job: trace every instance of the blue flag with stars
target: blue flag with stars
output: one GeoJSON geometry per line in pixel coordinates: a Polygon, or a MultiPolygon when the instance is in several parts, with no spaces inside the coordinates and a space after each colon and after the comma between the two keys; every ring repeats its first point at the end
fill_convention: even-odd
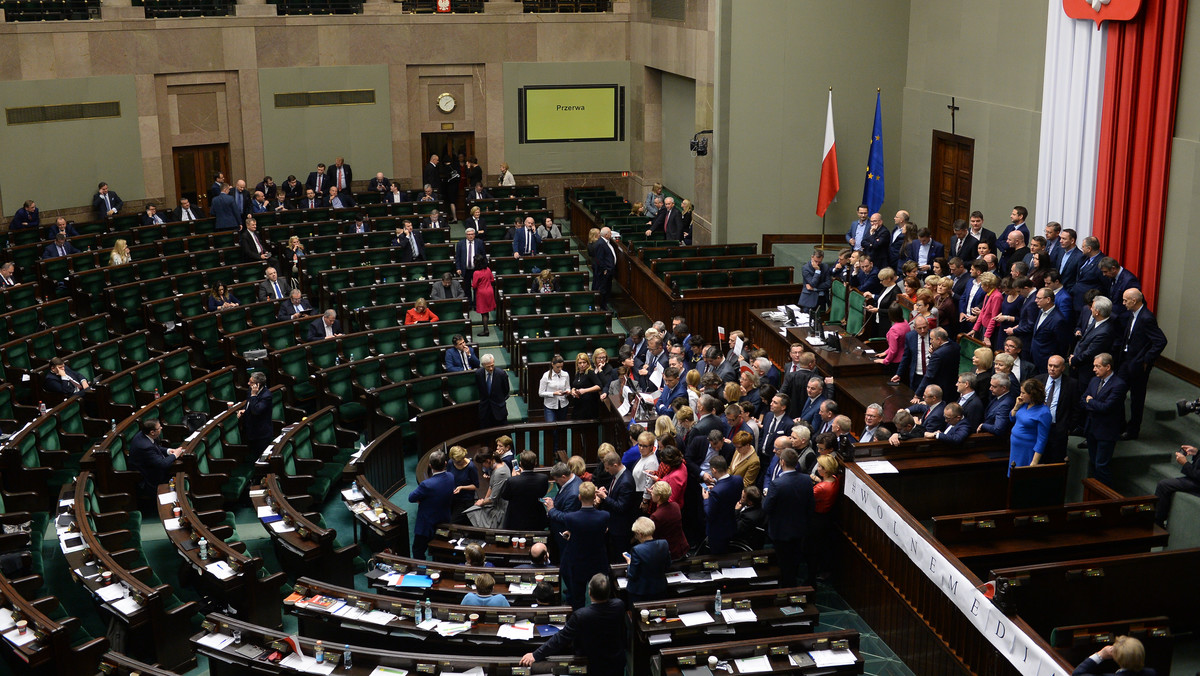
{"type": "Polygon", "coordinates": [[[885,197],[883,144],[882,135],[881,94],[877,92],[877,100],[867,168],[865,178],[862,203],[868,206],[870,214],[879,212],[885,197]]]}

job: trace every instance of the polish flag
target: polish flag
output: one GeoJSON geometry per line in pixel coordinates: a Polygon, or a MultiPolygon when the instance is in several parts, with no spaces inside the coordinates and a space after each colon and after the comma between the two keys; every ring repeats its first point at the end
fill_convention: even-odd
{"type": "Polygon", "coordinates": [[[832,89],[830,89],[828,109],[823,152],[817,209],[816,214],[823,217],[828,207],[835,197],[840,188],[839,183],[833,121],[832,98],[832,89]]]}

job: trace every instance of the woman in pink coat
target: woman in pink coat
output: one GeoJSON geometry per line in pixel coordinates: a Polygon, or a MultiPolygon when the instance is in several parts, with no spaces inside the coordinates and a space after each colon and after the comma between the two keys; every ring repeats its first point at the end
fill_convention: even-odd
{"type": "Polygon", "coordinates": [[[482,316],[483,328],[479,335],[484,336],[489,335],[488,324],[489,314],[496,309],[496,303],[493,285],[495,276],[488,266],[488,261],[485,255],[481,254],[475,257],[475,271],[472,281],[472,286],[474,290],[476,305],[476,311],[482,316]]]}

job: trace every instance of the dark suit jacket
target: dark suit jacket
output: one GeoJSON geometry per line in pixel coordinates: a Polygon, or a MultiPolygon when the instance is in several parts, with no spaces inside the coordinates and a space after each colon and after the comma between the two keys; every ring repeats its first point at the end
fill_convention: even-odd
{"type": "Polygon", "coordinates": [[[549,480],[546,474],[531,471],[512,476],[502,487],[499,496],[507,501],[508,505],[501,528],[508,530],[535,531],[546,529],[546,509],[540,501],[548,492],[549,480]]]}
{"type": "MultiPolygon", "coordinates": [[[[1030,348],[1034,371],[1039,372],[1045,370],[1048,357],[1055,354],[1066,356],[1065,346],[1067,326],[1065,321],[1056,309],[1052,309],[1038,329],[1037,324],[1037,319],[1034,320],[1035,330],[1032,336],[1030,348]]],[[[1022,370],[1022,376],[1027,378],[1029,374],[1022,370]]]]}
{"type": "MultiPolygon", "coordinates": [[[[912,260],[910,261],[919,262],[920,244],[920,240],[913,240],[904,250],[902,257],[902,262],[912,260]]],[[[936,240],[930,240],[930,249],[927,258],[927,264],[932,265],[933,259],[945,256],[945,248],[943,244],[936,240]]]]}
{"type": "Polygon", "coordinates": [[[863,238],[862,249],[874,264],[876,270],[890,265],[890,258],[891,232],[886,226],[881,226],[873,235],[869,228],[863,238]]]}
{"type": "MultiPolygon", "coordinates": [[[[256,296],[258,301],[264,301],[270,299],[277,299],[274,291],[273,284],[269,281],[265,279],[256,286],[256,296]]],[[[276,279],[282,294],[281,301],[289,298],[291,287],[287,280],[281,276],[276,279]]]]}
{"type": "Polygon", "coordinates": [[[498,367],[494,368],[493,373],[491,390],[489,391],[486,384],[486,370],[482,367],[476,370],[476,383],[480,398],[479,403],[480,408],[489,410],[494,419],[503,420],[507,417],[506,406],[507,397],[509,393],[509,384],[507,372],[498,367]]]}
{"type": "Polygon", "coordinates": [[[776,542],[805,539],[809,523],[814,507],[813,485],[809,476],[795,471],[790,471],[782,474],[772,481],[763,501],[763,508],[767,516],[767,532],[772,541],[776,542]]]}
{"type": "MultiPolygon", "coordinates": [[[[466,271],[468,268],[466,239],[456,242],[454,259],[456,269],[466,271]]],[[[477,237],[474,241],[474,254],[476,257],[481,254],[487,255],[486,243],[477,237]]]]}
{"type": "Polygon", "coordinates": [[[475,229],[477,234],[486,230],[486,225],[482,218],[466,218],[463,223],[464,229],[475,229]]]}
{"type": "Polygon", "coordinates": [[[773,432],[769,432],[775,422],[775,415],[769,411],[764,414],[759,437],[759,450],[760,456],[773,452],[775,440],[780,437],[789,435],[794,424],[793,420],[788,416],[786,412],[781,416],[773,432]]]}
{"type": "Polygon", "coordinates": [[[973,433],[983,421],[985,409],[985,399],[977,394],[972,394],[972,396],[964,403],[961,397],[958,403],[963,407],[964,414],[964,418],[968,423],[970,432],[973,433]]]}
{"type": "Polygon", "coordinates": [[[530,254],[537,254],[541,239],[537,236],[536,231],[530,231],[522,227],[516,230],[513,235],[512,244],[513,254],[525,254],[528,247],[530,254]]]}
{"type": "Polygon", "coordinates": [[[614,256],[615,248],[615,243],[612,244],[614,251],[610,251],[608,246],[603,242],[598,241],[594,249],[593,258],[593,268],[594,274],[599,275],[606,272],[610,277],[616,266],[616,260],[614,256]]]}
{"type": "MultiPolygon", "coordinates": [[[[905,348],[896,372],[900,377],[901,381],[907,384],[915,390],[919,382],[916,375],[916,367],[920,359],[917,355],[919,334],[914,330],[910,330],[905,335],[905,348]]],[[[925,369],[928,370],[928,359],[925,369]]]]}
{"type": "MultiPolygon", "coordinates": [[[[59,256],[57,245],[52,243],[45,248],[41,257],[43,259],[47,259],[57,257],[59,256]]],[[[73,246],[69,240],[63,243],[63,248],[67,255],[70,255],[80,253],[80,250],[73,246]]]]}
{"type": "MultiPolygon", "coordinates": [[[[47,229],[45,239],[48,241],[53,242],[58,232],[57,223],[47,229]]],[[[65,235],[68,239],[79,235],[79,233],[71,223],[68,223],[65,231],[65,235]]]]}
{"type": "Polygon", "coordinates": [[[322,182],[320,190],[317,189],[317,180],[318,174],[316,171],[310,172],[305,182],[305,188],[314,190],[318,196],[322,196],[328,193],[329,188],[334,184],[330,176],[327,168],[325,173],[322,177],[322,182]]]}
{"type": "MultiPolygon", "coordinates": [[[[67,396],[84,392],[84,390],[76,390],[73,384],[68,380],[66,380],[53,373],[47,373],[44,382],[45,389],[49,392],[60,394],[67,396]]],[[[86,378],[68,366],[66,368],[66,374],[70,379],[79,382],[86,378]]]]}
{"type": "Polygon", "coordinates": [[[981,431],[1000,436],[1006,433],[1011,426],[1010,413],[1015,402],[1015,395],[1010,391],[1001,397],[992,399],[987,408],[985,413],[981,431]]]}
{"type": "Polygon", "coordinates": [[[811,402],[805,397],[802,401],[802,407],[799,417],[809,423],[814,430],[819,430],[824,423],[820,418],[820,405],[828,399],[823,393],[811,402]]]}
{"type": "Polygon", "coordinates": [[[241,418],[241,423],[244,437],[249,440],[260,440],[269,439],[274,436],[272,421],[273,400],[271,391],[267,387],[263,387],[256,396],[249,397],[241,418]]]}
{"type": "MultiPolygon", "coordinates": [[[[1060,279],[1067,290],[1073,292],[1073,288],[1076,283],[1079,269],[1083,259],[1082,252],[1077,248],[1066,250],[1059,247],[1054,264],[1055,269],[1059,269],[1060,273],[1060,279]],[[1062,261],[1064,257],[1067,258],[1067,263],[1063,266],[1062,261]]],[[[1079,308],[1075,308],[1077,312],[1079,308]]]]}
{"type": "Polygon", "coordinates": [[[877,295],[883,288],[878,278],[878,268],[872,268],[870,273],[865,272],[860,270],[854,277],[852,282],[855,288],[863,292],[869,292],[877,295]]]}
{"type": "MultiPolygon", "coordinates": [[[[94,195],[92,204],[98,218],[108,218],[106,211],[104,197],[98,192],[94,195]]],[[[109,198],[110,208],[114,209],[119,213],[123,205],[123,200],[111,189],[107,193],[109,198]]]]}
{"type": "Polygon", "coordinates": [[[468,203],[478,200],[485,199],[491,199],[492,197],[491,193],[484,187],[478,194],[473,188],[468,190],[466,199],[468,203]]]}
{"type": "MultiPolygon", "coordinates": [[[[987,243],[993,253],[999,252],[998,251],[996,234],[988,228],[984,227],[978,236],[974,235],[970,229],[968,229],[968,236],[974,237],[978,243],[981,240],[987,243]]],[[[978,257],[976,250],[976,257],[978,257]]]]}
{"type": "MultiPolygon", "coordinates": [[[[344,163],[341,168],[344,170],[344,186],[343,190],[348,193],[352,191],[352,170],[351,165],[344,163]]],[[[337,177],[338,167],[331,163],[327,165],[326,174],[330,180],[332,186],[338,186],[337,177]]]]}
{"type": "MultiPolygon", "coordinates": [[[[1081,387],[1078,381],[1064,374],[1059,380],[1062,389],[1058,396],[1058,406],[1054,416],[1055,420],[1051,429],[1051,436],[1057,436],[1066,437],[1071,430],[1078,426],[1080,412],[1080,393],[1081,387]]],[[[1048,388],[1049,376],[1046,372],[1034,377],[1048,388]]],[[[1047,396],[1047,407],[1050,402],[1047,396]]]]}
{"type": "Polygon", "coordinates": [[[324,194],[317,194],[310,203],[307,197],[302,197],[298,203],[298,208],[303,210],[308,209],[322,208],[326,206],[324,196],[324,194]]]}
{"type": "MultiPolygon", "coordinates": [[[[285,321],[290,320],[295,312],[295,307],[289,299],[280,303],[278,316],[277,317],[279,321],[285,321]]],[[[305,314],[310,315],[314,313],[314,310],[310,303],[302,298],[300,303],[301,311],[305,314]]]]}
{"type": "Polygon", "coordinates": [[[402,235],[402,240],[400,243],[400,252],[401,262],[408,262],[425,260],[425,244],[422,236],[420,232],[414,229],[410,235],[402,235]],[[415,239],[417,250],[417,255],[413,254],[413,242],[415,239]]]}
{"type": "MultiPolygon", "coordinates": [[[[243,230],[239,236],[239,241],[243,262],[261,261],[261,254],[256,248],[251,234],[249,230],[243,230]]],[[[259,245],[262,249],[262,253],[269,253],[267,241],[264,236],[256,231],[256,233],[259,245]]]]}
{"type": "Polygon", "coordinates": [[[433,187],[436,192],[441,187],[440,167],[427,161],[423,164],[422,175],[422,183],[433,187]]]}
{"type": "Polygon", "coordinates": [[[909,407],[908,411],[917,417],[922,417],[921,424],[927,431],[939,431],[945,429],[946,425],[945,412],[945,401],[940,401],[931,408],[923,404],[916,404],[909,407]]]}
{"type": "Polygon", "coordinates": [[[948,429],[944,429],[945,425],[943,423],[943,429],[940,430],[939,440],[954,444],[960,444],[964,442],[971,433],[967,419],[965,417],[956,424],[948,429]]]}
{"type": "Polygon", "coordinates": [[[708,537],[710,545],[714,542],[721,544],[726,543],[733,537],[737,529],[737,519],[736,504],[740,500],[743,486],[741,477],[734,475],[726,475],[719,480],[710,488],[709,497],[704,504],[708,537]]]}
{"type": "Polygon", "coordinates": [[[32,211],[26,209],[23,207],[17,209],[13,218],[10,224],[10,229],[35,228],[40,227],[40,210],[35,207],[32,211]]]}
{"type": "MultiPolygon", "coordinates": [[[[1002,231],[996,240],[996,245],[993,247],[999,249],[1008,253],[1007,244],[1008,235],[1014,230],[1019,230],[1022,234],[1027,246],[1031,239],[1028,227],[1025,223],[1015,224],[1010,222],[1002,231]]],[[[1023,258],[1010,258],[1011,261],[1023,260],[1023,258]]]]}
{"type": "Polygon", "coordinates": [[[555,509],[565,513],[576,511],[581,508],[581,503],[579,497],[579,489],[583,480],[576,476],[572,476],[568,482],[559,488],[553,500],[555,509]]]}
{"type": "MultiPolygon", "coordinates": [[[[307,338],[310,342],[324,339],[326,337],[323,317],[319,317],[310,324],[307,338]]],[[[336,319],[331,327],[334,334],[342,333],[341,321],[336,319]]]]}
{"type": "Polygon", "coordinates": [[[1072,371],[1078,374],[1085,380],[1089,378],[1094,358],[1097,354],[1106,353],[1115,354],[1116,345],[1121,323],[1111,317],[1110,318],[1086,331],[1075,346],[1070,364],[1072,371]]]}
{"type": "Polygon", "coordinates": [[[288,204],[289,208],[293,207],[304,197],[305,191],[305,186],[300,181],[296,181],[294,185],[290,185],[286,181],[278,186],[285,192],[285,200],[288,204]]]}
{"type": "Polygon", "coordinates": [[[952,237],[950,244],[946,251],[946,255],[950,257],[956,256],[962,259],[964,264],[968,264],[978,257],[978,240],[969,233],[964,237],[957,253],[955,251],[958,240],[957,236],[952,237]]]}
{"type": "MultiPolygon", "coordinates": [[[[192,216],[192,220],[197,220],[205,218],[205,212],[200,208],[193,205],[188,208],[192,216]]],[[[184,212],[182,207],[178,207],[170,213],[171,219],[175,221],[182,221],[184,217],[184,212]]]]}
{"type": "Polygon", "coordinates": [[[424,479],[408,497],[409,502],[419,504],[414,530],[414,534],[429,537],[433,535],[438,524],[449,522],[451,517],[451,505],[455,483],[453,475],[446,470],[424,479]]]}
{"type": "Polygon", "coordinates": [[[169,453],[166,446],[149,438],[144,432],[139,432],[134,436],[129,453],[129,466],[141,472],[142,476],[140,486],[144,491],[153,492],[157,486],[168,481],[169,469],[175,461],[175,456],[169,453]]]}
{"type": "Polygon", "coordinates": [[[739,379],[740,365],[728,359],[726,359],[716,368],[716,374],[723,382],[737,382],[739,379]]]}
{"type": "Polygon", "coordinates": [[[405,203],[409,201],[408,193],[402,190],[394,192],[389,191],[384,194],[382,201],[386,204],[396,204],[405,203]]]}
{"type": "Polygon", "coordinates": [[[1107,289],[1107,280],[1100,271],[1099,264],[1103,254],[1098,253],[1090,258],[1085,258],[1080,253],[1080,263],[1078,267],[1076,280],[1072,288],[1072,293],[1074,300],[1074,309],[1078,313],[1084,305],[1083,297],[1089,289],[1107,289]]]}
{"type": "Polygon", "coordinates": [[[444,362],[445,366],[447,372],[458,372],[478,369],[480,365],[478,357],[475,348],[469,347],[469,355],[463,364],[464,360],[461,352],[452,346],[446,350],[444,362]]]}
{"type": "Polygon", "coordinates": [[[1146,668],[1136,671],[1121,671],[1119,675],[1112,672],[1103,670],[1100,663],[1096,662],[1090,655],[1072,672],[1072,676],[1157,676],[1155,669],[1146,668]]]}
{"type": "Polygon", "coordinates": [[[345,191],[339,191],[338,195],[334,198],[329,196],[326,197],[327,206],[331,208],[352,208],[356,206],[356,203],[349,190],[345,191]],[[341,206],[339,207],[334,203],[335,199],[341,206]]]}
{"type": "Polygon", "coordinates": [[[533,653],[536,660],[545,660],[554,655],[566,654],[569,647],[573,646],[575,655],[585,657],[587,661],[587,673],[591,676],[622,676],[626,668],[626,613],[624,604],[619,598],[592,604],[571,612],[562,630],[555,634],[533,653]]]}
{"type": "Polygon", "coordinates": [[[610,551],[615,554],[625,551],[630,541],[632,524],[641,514],[640,506],[642,499],[642,493],[636,490],[632,474],[632,468],[626,467],[608,489],[607,496],[597,507],[609,513],[610,517],[609,528],[609,541],[610,551]]]}
{"type": "Polygon", "coordinates": [[[608,513],[592,507],[587,507],[568,512],[555,508],[550,510],[547,515],[553,533],[570,532],[570,540],[561,540],[564,544],[559,556],[560,560],[560,569],[567,573],[572,585],[579,585],[585,589],[590,578],[597,573],[609,573],[609,564],[606,549],[596,544],[606,541],[610,517],[608,513]]]}
{"type": "Polygon", "coordinates": [[[668,211],[664,206],[656,215],[653,221],[650,230],[658,232],[663,232],[667,240],[677,241],[681,239],[683,228],[681,212],[674,208],[668,211]]]}
{"type": "Polygon", "coordinates": [[[942,388],[945,401],[953,401],[957,399],[957,392],[955,387],[960,361],[960,348],[956,342],[947,342],[931,352],[927,362],[925,375],[918,387],[914,388],[916,395],[921,396],[926,386],[930,384],[937,384],[942,388]]]}
{"type": "Polygon", "coordinates": [[[1144,305],[1138,314],[1130,333],[1130,325],[1133,315],[1128,313],[1121,325],[1121,332],[1117,339],[1117,347],[1118,353],[1114,355],[1119,360],[1122,370],[1138,367],[1148,371],[1167,344],[1167,339],[1158,325],[1155,316],[1144,305]]]}
{"type": "Polygon", "coordinates": [[[798,306],[805,308],[814,308],[821,304],[822,300],[827,299],[831,286],[832,280],[829,266],[821,264],[818,270],[809,262],[803,265],[801,269],[802,281],[806,286],[799,295],[798,306]],[[811,290],[807,288],[808,285],[813,286],[811,290]]]}
{"type": "Polygon", "coordinates": [[[671,564],[670,549],[666,540],[654,539],[635,545],[629,549],[630,561],[627,571],[628,586],[627,590],[632,601],[639,601],[655,600],[664,596],[667,589],[666,574],[671,564]]]}
{"type": "Polygon", "coordinates": [[[215,230],[237,230],[241,225],[242,221],[232,195],[225,193],[219,193],[211,199],[210,205],[211,213],[215,220],[214,226],[215,230]]]}

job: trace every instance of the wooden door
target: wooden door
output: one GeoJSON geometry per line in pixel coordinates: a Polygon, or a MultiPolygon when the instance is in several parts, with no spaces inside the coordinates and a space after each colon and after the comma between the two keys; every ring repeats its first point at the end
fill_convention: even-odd
{"type": "Polygon", "coordinates": [[[228,143],[202,146],[179,147],[173,149],[174,166],[175,170],[176,204],[180,198],[188,198],[193,205],[198,205],[206,211],[209,207],[206,194],[217,171],[225,174],[227,181],[230,174],[229,151],[228,143]]]}
{"type": "MultiPolygon", "coordinates": [[[[475,141],[473,132],[436,132],[422,134],[422,169],[432,154],[438,154],[441,162],[445,162],[447,158],[456,159],[461,154],[466,158],[475,157],[475,141]]],[[[468,188],[457,190],[456,205],[458,218],[465,218],[465,196],[468,188]]],[[[441,186],[434,186],[436,192],[441,192],[441,186]]],[[[485,185],[489,184],[485,175],[485,185]]]]}
{"type": "Polygon", "coordinates": [[[929,227],[935,239],[948,244],[953,236],[952,224],[957,219],[967,220],[970,212],[974,139],[934,130],[932,142],[931,169],[929,200],[929,227]]]}

